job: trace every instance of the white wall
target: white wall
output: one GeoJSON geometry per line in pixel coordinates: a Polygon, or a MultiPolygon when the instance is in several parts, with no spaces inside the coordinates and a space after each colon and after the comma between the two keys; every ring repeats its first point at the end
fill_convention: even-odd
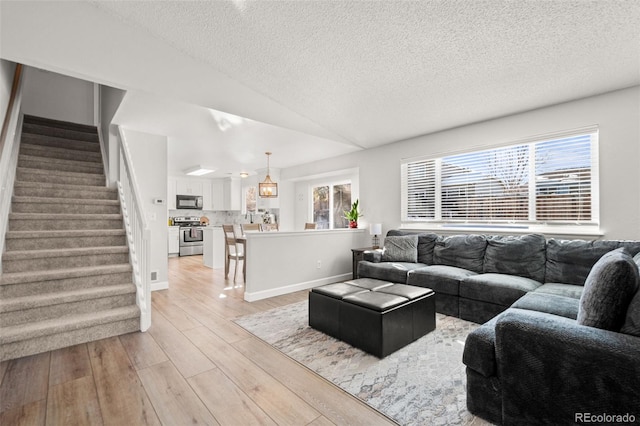
{"type": "Polygon", "coordinates": [[[253,301],[306,289],[325,284],[352,279],[352,248],[368,246],[370,242],[370,235],[363,230],[345,230],[318,230],[291,232],[261,232],[247,233],[247,273],[244,299],[248,301],[253,301]]]}
{"type": "Polygon", "coordinates": [[[142,201],[142,205],[151,234],[151,240],[150,245],[151,249],[150,272],[158,271],[158,282],[151,282],[152,290],[168,287],[168,230],[166,218],[167,206],[153,204],[153,198],[166,199],[167,189],[167,137],[123,129],[128,144],[132,162],[134,166],[136,178],[142,201]]]}
{"type": "Polygon", "coordinates": [[[26,67],[24,92],[23,93],[22,110],[26,114],[82,124],[94,125],[94,85],[90,82],[31,67],[26,67]]]}
{"type": "Polygon", "coordinates": [[[16,64],[12,62],[0,59],[0,126],[2,126],[5,118],[10,97],[16,64]]]}
{"type": "Polygon", "coordinates": [[[360,166],[360,203],[365,213],[367,223],[383,223],[383,235],[388,230],[400,226],[400,165],[403,159],[419,156],[435,156],[524,139],[532,136],[593,125],[599,125],[600,163],[600,207],[601,229],[606,239],[640,239],[640,86],[479,123],[419,137],[376,148],[282,170],[281,179],[298,179],[305,176],[360,166]]]}
{"type": "Polygon", "coordinates": [[[105,152],[108,158],[108,163],[109,167],[107,179],[111,187],[117,179],[118,173],[117,166],[118,168],[118,154],[117,150],[119,137],[116,126],[112,125],[112,121],[126,93],[126,91],[106,86],[100,85],[100,123],[105,152]]]}

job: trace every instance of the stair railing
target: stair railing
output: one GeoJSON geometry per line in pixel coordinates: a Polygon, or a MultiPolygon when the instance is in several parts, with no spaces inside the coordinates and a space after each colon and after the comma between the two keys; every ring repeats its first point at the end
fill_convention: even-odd
{"type": "Polygon", "coordinates": [[[117,184],[129,247],[130,258],[133,269],[134,282],[136,286],[136,300],[141,312],[140,329],[145,332],[151,325],[151,296],[149,271],[150,257],[150,230],[146,222],[136,178],[124,132],[118,126],[119,138],[119,177],[117,184]]]}
{"type": "MultiPolygon", "coordinates": [[[[5,238],[6,234],[16,172],[19,148],[22,129],[22,122],[23,118],[20,112],[22,96],[22,64],[16,64],[11,92],[4,121],[0,135],[0,254],[4,251],[5,238]]],[[[0,259],[0,273],[2,270],[2,265],[0,259]]]]}

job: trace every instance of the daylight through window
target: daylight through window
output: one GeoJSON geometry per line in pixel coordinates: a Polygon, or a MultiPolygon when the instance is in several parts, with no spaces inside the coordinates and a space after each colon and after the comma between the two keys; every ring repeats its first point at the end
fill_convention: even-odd
{"type": "Polygon", "coordinates": [[[351,183],[341,183],[339,184],[316,186],[312,188],[313,210],[313,220],[316,224],[316,229],[333,229],[348,228],[349,224],[348,220],[344,216],[344,211],[349,210],[351,203],[351,183]]]}
{"type": "Polygon", "coordinates": [[[402,209],[403,221],[482,224],[491,223],[598,224],[598,192],[597,129],[589,129],[578,133],[557,135],[553,137],[493,149],[409,162],[402,164],[402,209]]]}

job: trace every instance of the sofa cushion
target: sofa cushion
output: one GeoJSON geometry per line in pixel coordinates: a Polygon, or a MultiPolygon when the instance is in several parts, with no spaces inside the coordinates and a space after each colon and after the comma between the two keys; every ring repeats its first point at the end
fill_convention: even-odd
{"type": "Polygon", "coordinates": [[[640,279],[637,266],[633,261],[630,255],[621,248],[610,252],[601,257],[593,267],[586,280],[584,291],[580,300],[580,307],[577,318],[579,324],[618,332],[624,324],[628,306],[638,288],[640,279]]]}
{"type": "Polygon", "coordinates": [[[539,293],[545,293],[568,297],[576,299],[580,299],[584,289],[584,286],[580,285],[565,284],[559,283],[546,283],[541,286],[537,288],[534,292],[539,293]]]}
{"type": "Polygon", "coordinates": [[[526,294],[516,301],[511,307],[516,308],[542,312],[574,319],[576,319],[579,308],[579,299],[548,293],[540,293],[535,291],[526,294]]]}
{"type": "Polygon", "coordinates": [[[418,235],[407,235],[405,236],[389,236],[385,238],[381,261],[384,262],[409,262],[413,263],[417,262],[417,257],[418,235]]]}
{"type": "Polygon", "coordinates": [[[433,264],[433,254],[435,243],[438,237],[436,234],[430,233],[420,233],[416,234],[408,231],[396,230],[388,230],[387,236],[417,235],[418,235],[418,244],[417,255],[418,257],[417,262],[422,263],[429,265],[433,264]]]}
{"type": "Polygon", "coordinates": [[[533,291],[542,284],[529,278],[515,276],[502,274],[481,274],[465,278],[460,284],[460,296],[465,298],[479,301],[488,302],[498,305],[509,306],[528,292],[533,291]]]}
{"type": "Polygon", "coordinates": [[[487,243],[486,237],[482,235],[456,235],[454,236],[439,236],[435,244],[433,259],[433,264],[452,266],[472,271],[478,273],[483,273],[484,256],[487,243]]]}
{"type": "Polygon", "coordinates": [[[423,268],[415,269],[409,272],[407,276],[407,284],[423,287],[430,288],[436,292],[458,296],[459,294],[459,282],[467,277],[477,274],[468,270],[450,266],[442,265],[431,265],[423,268]]]}
{"type": "MultiPolygon", "coordinates": [[[[626,315],[625,321],[621,329],[622,333],[628,334],[640,337],[640,287],[636,292],[629,305],[626,315]]],[[[640,252],[634,256],[633,260],[640,270],[640,252]]]]}
{"type": "Polygon", "coordinates": [[[497,368],[495,348],[495,326],[497,321],[504,314],[499,314],[470,333],[466,338],[463,356],[463,363],[471,369],[481,374],[485,377],[491,377],[496,375],[497,368]]]}
{"type": "Polygon", "coordinates": [[[394,283],[406,283],[407,277],[407,273],[412,270],[428,266],[420,263],[396,262],[387,262],[377,263],[365,261],[360,261],[358,264],[358,276],[361,277],[373,278],[394,283]]]}
{"type": "Polygon", "coordinates": [[[513,275],[529,278],[542,282],[545,276],[546,250],[546,240],[544,236],[536,234],[518,236],[492,236],[487,238],[487,245],[484,260],[484,273],[497,273],[513,275]]]}
{"type": "Polygon", "coordinates": [[[586,278],[594,264],[605,254],[620,247],[624,247],[632,256],[640,251],[640,241],[624,241],[608,240],[596,241],[574,240],[561,240],[552,238],[547,241],[545,282],[563,283],[579,285],[584,285],[586,278]]]}

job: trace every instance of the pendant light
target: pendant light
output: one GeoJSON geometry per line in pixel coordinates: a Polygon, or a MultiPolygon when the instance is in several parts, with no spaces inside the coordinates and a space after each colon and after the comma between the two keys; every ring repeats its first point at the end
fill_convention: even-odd
{"type": "Polygon", "coordinates": [[[278,195],[278,188],[277,183],[273,182],[270,177],[269,158],[272,153],[270,152],[266,152],[267,158],[267,174],[264,181],[259,183],[259,196],[262,198],[276,198],[278,195]]]}

